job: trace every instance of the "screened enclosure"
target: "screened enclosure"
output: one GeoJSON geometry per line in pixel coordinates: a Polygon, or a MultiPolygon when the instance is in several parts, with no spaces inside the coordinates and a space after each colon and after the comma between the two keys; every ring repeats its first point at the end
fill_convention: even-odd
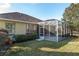
{"type": "Polygon", "coordinates": [[[67,23],[56,20],[52,20],[54,21],[49,21],[39,22],[39,40],[43,40],[56,41],[57,42],[62,40],[68,37],[69,35],[69,31],[70,33],[69,28],[67,23]]]}

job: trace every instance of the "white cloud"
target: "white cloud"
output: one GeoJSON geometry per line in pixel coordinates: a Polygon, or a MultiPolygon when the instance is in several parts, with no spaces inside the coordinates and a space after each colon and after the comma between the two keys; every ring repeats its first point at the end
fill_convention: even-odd
{"type": "Polygon", "coordinates": [[[8,11],[11,6],[11,4],[9,3],[0,3],[0,13],[3,13],[8,12],[8,11]]]}

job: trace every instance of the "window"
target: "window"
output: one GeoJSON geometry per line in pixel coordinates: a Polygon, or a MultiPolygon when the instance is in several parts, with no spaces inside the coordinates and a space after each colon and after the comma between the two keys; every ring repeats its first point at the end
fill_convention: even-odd
{"type": "Polygon", "coordinates": [[[36,31],[37,26],[36,25],[32,26],[34,27],[34,31],[36,31]]]}
{"type": "Polygon", "coordinates": [[[29,24],[26,24],[26,33],[29,33],[29,24]]]}
{"type": "Polygon", "coordinates": [[[31,33],[35,31],[36,31],[36,25],[32,24],[26,24],[26,33],[31,33]]]}
{"type": "Polygon", "coordinates": [[[15,24],[13,23],[6,23],[6,29],[7,29],[9,33],[14,34],[15,32],[15,24]]]}

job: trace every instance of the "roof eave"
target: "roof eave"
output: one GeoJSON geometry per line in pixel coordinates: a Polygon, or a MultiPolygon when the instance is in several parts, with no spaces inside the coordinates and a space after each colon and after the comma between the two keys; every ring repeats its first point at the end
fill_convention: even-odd
{"type": "Polygon", "coordinates": [[[18,20],[10,19],[0,18],[0,20],[9,21],[17,22],[24,23],[29,23],[34,24],[38,24],[38,22],[32,22],[26,21],[18,20]]]}

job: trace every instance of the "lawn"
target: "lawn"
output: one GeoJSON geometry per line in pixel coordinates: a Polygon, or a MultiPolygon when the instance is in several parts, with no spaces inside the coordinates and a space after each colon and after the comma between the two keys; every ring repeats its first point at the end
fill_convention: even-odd
{"type": "Polygon", "coordinates": [[[74,38],[70,39],[64,40],[63,41],[56,43],[58,42],[47,41],[43,40],[45,41],[35,41],[37,40],[25,42],[19,43],[14,44],[7,52],[5,55],[8,56],[62,56],[66,55],[64,56],[75,55],[79,55],[79,38],[74,38]]]}

